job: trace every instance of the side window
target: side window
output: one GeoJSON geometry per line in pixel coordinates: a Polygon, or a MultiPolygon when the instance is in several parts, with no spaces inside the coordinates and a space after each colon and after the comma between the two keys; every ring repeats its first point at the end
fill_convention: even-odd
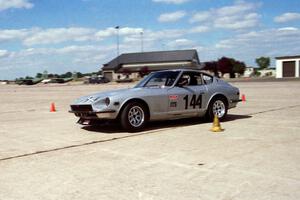
{"type": "Polygon", "coordinates": [[[202,85],[203,84],[201,75],[202,74],[198,73],[196,75],[195,73],[195,78],[197,81],[197,85],[202,85]]]}
{"type": "Polygon", "coordinates": [[[151,79],[147,84],[147,86],[161,86],[165,85],[166,79],[165,77],[155,77],[151,79]]]}
{"type": "Polygon", "coordinates": [[[211,84],[213,81],[213,77],[205,74],[202,74],[202,76],[204,84],[211,84]]]}
{"type": "Polygon", "coordinates": [[[184,72],[180,79],[178,83],[180,84],[178,85],[193,86],[202,85],[202,82],[201,73],[195,72],[184,72]]]}

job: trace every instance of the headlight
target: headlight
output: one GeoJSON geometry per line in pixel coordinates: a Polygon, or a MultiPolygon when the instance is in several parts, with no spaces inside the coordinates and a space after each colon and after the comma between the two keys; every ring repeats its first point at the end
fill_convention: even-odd
{"type": "Polygon", "coordinates": [[[110,100],[107,96],[107,98],[105,98],[105,103],[107,107],[110,103],[110,100]]]}

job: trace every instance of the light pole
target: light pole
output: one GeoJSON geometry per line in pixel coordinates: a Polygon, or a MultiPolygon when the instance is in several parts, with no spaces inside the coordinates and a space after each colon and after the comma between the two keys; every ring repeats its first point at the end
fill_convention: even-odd
{"type": "Polygon", "coordinates": [[[115,28],[117,32],[117,56],[119,56],[119,30],[120,26],[116,26],[115,28]]]}
{"type": "Polygon", "coordinates": [[[141,38],[141,52],[143,52],[143,31],[140,32],[141,38]]]}

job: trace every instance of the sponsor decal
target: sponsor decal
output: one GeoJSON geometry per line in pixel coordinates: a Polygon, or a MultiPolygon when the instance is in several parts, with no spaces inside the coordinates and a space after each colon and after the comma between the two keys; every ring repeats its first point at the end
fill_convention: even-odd
{"type": "Polygon", "coordinates": [[[177,107],[177,102],[170,102],[170,107],[177,107]]]}
{"type": "Polygon", "coordinates": [[[169,95],[169,100],[177,100],[178,99],[178,95],[169,95]]]}

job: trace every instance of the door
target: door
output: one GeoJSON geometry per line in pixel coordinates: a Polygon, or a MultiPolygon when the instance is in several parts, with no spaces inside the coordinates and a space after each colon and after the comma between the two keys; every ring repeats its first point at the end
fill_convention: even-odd
{"type": "Polygon", "coordinates": [[[207,90],[206,86],[202,82],[201,73],[197,72],[184,72],[175,87],[171,88],[168,92],[169,104],[169,115],[186,116],[190,116],[202,114],[205,110],[203,104],[203,100],[207,94],[207,90]]]}
{"type": "Polygon", "coordinates": [[[295,61],[283,61],[282,65],[283,67],[283,77],[295,77],[295,67],[296,69],[295,63],[296,65],[295,61]]]}
{"type": "Polygon", "coordinates": [[[103,73],[105,78],[106,78],[110,81],[114,80],[113,79],[113,73],[111,72],[105,72],[103,73]]]}

